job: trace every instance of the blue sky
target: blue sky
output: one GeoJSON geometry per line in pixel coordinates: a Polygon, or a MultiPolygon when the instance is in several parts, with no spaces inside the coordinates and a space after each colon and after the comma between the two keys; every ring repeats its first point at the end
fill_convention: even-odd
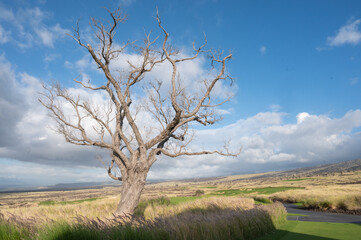
{"type": "MultiPolygon", "coordinates": [[[[34,184],[101,180],[108,179],[100,163],[95,160],[96,150],[71,146],[50,130],[51,121],[37,101],[40,82],[60,81],[66,87],[74,87],[72,80],[80,74],[95,81],[102,75],[94,69],[87,53],[65,34],[72,29],[78,18],[85,37],[89,34],[89,17],[108,19],[103,6],[113,9],[120,5],[128,15],[128,21],[118,29],[119,41],[142,39],[145,31],[153,30],[155,36],[160,33],[154,18],[157,6],[164,25],[171,35],[171,43],[186,54],[190,53],[192,42],[201,43],[205,32],[209,48],[218,49],[234,53],[227,69],[234,79],[233,91],[236,97],[223,106],[224,120],[208,129],[198,128],[199,136],[194,145],[203,147],[205,140],[210,149],[222,146],[221,140],[231,137],[234,146],[242,146],[243,151],[238,158],[225,158],[216,156],[199,157],[191,159],[161,159],[152,167],[149,178],[177,178],[211,176],[284,169],[360,158],[361,94],[361,3],[357,1],[218,1],[214,0],[186,1],[144,1],[138,0],[104,1],[45,1],[5,0],[0,3],[0,122],[0,185],[34,184]]],[[[185,74],[193,69],[201,72],[208,67],[200,63],[193,66],[185,66],[185,74]]]]}

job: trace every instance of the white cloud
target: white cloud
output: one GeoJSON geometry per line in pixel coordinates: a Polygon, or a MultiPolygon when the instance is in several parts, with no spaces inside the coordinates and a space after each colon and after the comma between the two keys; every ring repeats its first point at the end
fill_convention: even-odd
{"type": "Polygon", "coordinates": [[[69,61],[66,60],[64,63],[64,65],[66,68],[73,69],[74,68],[74,64],[69,61]]]}
{"type": "Polygon", "coordinates": [[[91,58],[87,55],[84,56],[80,59],[77,61],[76,61],[75,65],[80,71],[91,70],[92,66],[96,67],[95,66],[95,65],[91,60],[91,58]]]}
{"type": "Polygon", "coordinates": [[[0,44],[2,44],[8,42],[10,39],[10,33],[9,31],[5,31],[1,25],[0,26],[0,44]]]}
{"type": "Polygon", "coordinates": [[[361,33],[359,29],[359,25],[361,21],[361,19],[358,19],[346,25],[341,27],[338,31],[336,35],[337,36],[329,37],[327,38],[328,44],[331,46],[340,46],[346,44],[351,44],[355,45],[361,42],[361,33]]]}
{"type": "MultiPolygon", "coordinates": [[[[214,73],[217,69],[210,71],[206,71],[211,66],[207,66],[208,63],[204,57],[199,57],[194,60],[181,62],[177,66],[178,76],[180,80],[180,84],[187,89],[188,93],[201,94],[204,88],[204,82],[205,78],[211,79],[214,77],[214,73]]],[[[162,81],[161,93],[165,95],[169,93],[171,82],[172,68],[169,62],[165,62],[153,68],[153,70],[146,75],[146,81],[153,80],[162,81]]],[[[130,53],[123,53],[113,62],[111,68],[119,70],[119,72],[123,77],[127,77],[129,66],[128,61],[132,63],[135,66],[139,66],[142,62],[142,56],[130,53]]],[[[230,86],[229,82],[219,81],[212,90],[212,98],[219,100],[223,100],[229,96],[234,95],[237,90],[237,85],[230,86]]],[[[97,66],[91,62],[87,55],[77,62],[78,67],[87,66],[89,69],[90,63],[93,69],[97,66]]],[[[183,58],[190,57],[190,55],[184,53],[182,50],[178,57],[183,58]]]]}
{"type": "Polygon", "coordinates": [[[47,54],[44,58],[43,62],[44,61],[46,63],[48,63],[53,61],[59,56],[55,54],[47,54]]]}
{"type": "Polygon", "coordinates": [[[274,154],[270,156],[270,162],[277,162],[290,161],[295,159],[296,157],[296,155],[294,154],[281,153],[277,154],[274,154]]]}
{"type": "Polygon", "coordinates": [[[38,163],[44,163],[54,165],[68,165],[72,164],[79,165],[86,165],[85,161],[94,166],[101,166],[95,158],[97,153],[103,154],[105,153],[96,149],[79,148],[66,143],[62,137],[53,131],[54,127],[54,122],[49,118],[46,110],[40,104],[37,99],[39,98],[38,92],[42,91],[41,82],[36,78],[25,73],[21,73],[15,74],[10,63],[6,61],[4,56],[1,56],[0,67],[0,82],[2,87],[0,89],[0,151],[0,158],[9,158],[38,163]]]}
{"type": "Polygon", "coordinates": [[[299,113],[296,117],[298,125],[299,124],[303,122],[306,118],[311,117],[309,116],[311,115],[306,112],[301,112],[303,113],[299,113]]]}
{"type": "Polygon", "coordinates": [[[280,105],[276,104],[271,104],[270,106],[269,104],[269,109],[273,112],[277,112],[281,110],[282,108],[280,105]]]}
{"type": "Polygon", "coordinates": [[[225,158],[216,155],[173,159],[160,159],[151,171],[154,176],[160,176],[169,172],[174,173],[178,172],[183,174],[192,173],[192,176],[225,175],[243,172],[277,170],[296,167],[334,162],[359,158],[361,154],[359,143],[361,139],[361,131],[354,131],[361,126],[361,110],[348,111],[342,118],[333,118],[323,115],[312,115],[306,112],[297,114],[296,123],[283,123],[284,113],[276,113],[272,112],[260,113],[246,119],[242,119],[233,124],[217,129],[197,131],[195,141],[192,146],[193,150],[206,149],[215,149],[221,147],[224,140],[232,139],[231,146],[235,149],[242,145],[242,151],[238,158],[225,158]],[[213,166],[212,170],[205,169],[203,165],[213,166]]]}
{"type": "Polygon", "coordinates": [[[35,29],[34,29],[36,33],[41,40],[44,45],[51,47],[53,47],[53,41],[54,35],[48,29],[44,28],[37,28],[35,29]]]}
{"type": "MultiPolygon", "coordinates": [[[[96,148],[81,147],[65,143],[63,137],[54,132],[54,124],[53,120],[49,118],[46,110],[40,104],[37,100],[38,94],[42,89],[39,79],[28,74],[24,73],[14,73],[9,62],[4,58],[0,65],[1,73],[0,77],[4,92],[9,93],[9,99],[5,99],[8,106],[19,111],[11,111],[14,115],[7,115],[7,118],[1,119],[2,124],[1,133],[1,140],[5,143],[0,146],[0,158],[6,158],[55,166],[74,166],[87,165],[100,167],[102,165],[95,158],[97,154],[101,153],[106,160],[108,157],[107,153],[96,148]],[[14,90],[18,94],[11,94],[14,90]],[[11,96],[18,96],[19,100],[11,96]],[[13,138],[13,142],[9,140],[13,138]]],[[[197,80],[203,80],[199,77],[205,74],[203,58],[193,64],[189,63],[178,65],[184,85],[191,85],[197,80]]],[[[84,81],[90,78],[87,72],[97,69],[86,56],[75,63],[66,62],[66,64],[83,71],[82,77],[84,81]]],[[[72,94],[79,94],[87,97],[100,106],[106,102],[104,96],[98,92],[91,94],[87,91],[77,88],[72,88],[68,90],[72,94]]],[[[169,87],[169,77],[171,73],[166,66],[159,66],[155,73],[146,77],[149,79],[159,78],[164,81],[164,85],[169,87]]],[[[157,125],[150,114],[140,113],[136,121],[140,124],[141,132],[147,132],[149,127],[149,123],[152,122],[152,128],[157,125]]],[[[129,59],[136,63],[139,61],[139,56],[129,54],[117,61],[116,64],[121,67],[128,67],[127,63],[121,60],[129,59]]],[[[216,87],[217,92],[217,97],[221,98],[223,93],[228,90],[226,85],[220,85],[216,87]]],[[[211,166],[204,163],[204,169],[214,169],[211,166]]],[[[220,113],[226,114],[229,111],[222,109],[218,109],[220,113]]],[[[2,98],[7,97],[5,93],[2,98]]],[[[163,90],[168,93],[167,89],[163,90]]]]}
{"type": "Polygon", "coordinates": [[[51,166],[28,162],[22,162],[14,160],[0,159],[0,172],[1,180],[0,187],[7,187],[12,184],[16,185],[19,184],[19,186],[24,187],[34,185],[39,185],[46,186],[53,185],[59,183],[88,182],[90,181],[89,178],[91,175],[91,181],[109,181],[109,179],[105,173],[105,169],[101,169],[92,167],[80,167],[76,168],[51,166]]]}
{"type": "Polygon", "coordinates": [[[12,9],[8,9],[4,8],[1,4],[0,7],[0,20],[13,21],[15,17],[13,12],[12,9]]]}
{"type": "MultiPolygon", "coordinates": [[[[52,26],[47,25],[45,21],[51,17],[51,13],[43,11],[38,7],[22,9],[17,9],[15,12],[11,9],[7,9],[0,5],[0,21],[3,21],[9,28],[16,29],[12,33],[14,34],[12,43],[13,42],[22,48],[27,48],[31,47],[35,44],[42,44],[48,47],[54,47],[55,41],[64,37],[67,30],[62,28],[58,23],[52,26]]],[[[11,31],[6,31],[6,29],[2,31],[8,35],[9,35],[11,31]]],[[[0,32],[0,40],[1,38],[1,30],[0,32]]]]}
{"type": "Polygon", "coordinates": [[[23,117],[24,111],[27,107],[26,103],[20,94],[18,94],[19,85],[15,78],[15,74],[10,63],[6,60],[4,55],[0,55],[0,114],[0,148],[14,144],[18,141],[18,136],[15,136],[13,133],[16,127],[16,123],[23,117]]]}
{"type": "Polygon", "coordinates": [[[265,46],[261,46],[259,50],[262,55],[264,55],[265,54],[267,49],[266,48],[265,46]]]}
{"type": "MultiPolygon", "coordinates": [[[[361,126],[361,110],[350,111],[340,118],[334,118],[324,115],[315,115],[305,112],[299,113],[295,118],[295,123],[284,123],[284,117],[288,114],[280,112],[280,105],[269,105],[273,112],[262,112],[245,119],[241,119],[234,123],[217,129],[197,130],[195,140],[191,146],[191,150],[217,149],[221,148],[225,141],[231,140],[231,149],[237,149],[241,146],[243,150],[239,157],[229,158],[215,155],[209,156],[195,156],[190,158],[184,157],[172,159],[161,157],[152,168],[148,178],[179,178],[224,175],[250,171],[265,171],[319,163],[353,159],[361,156],[359,144],[361,140],[361,133],[357,128],[361,126]]],[[[49,165],[49,172],[54,172],[55,166],[71,167],[76,168],[80,166],[93,166],[102,167],[95,157],[99,153],[108,159],[107,153],[97,148],[80,147],[66,143],[62,137],[50,129],[55,123],[48,117],[47,112],[37,101],[37,92],[41,91],[40,80],[25,73],[15,73],[8,61],[1,55],[0,62],[0,113],[7,112],[0,115],[0,158],[16,159],[22,161],[49,165]]],[[[205,73],[203,60],[199,60],[195,65],[182,65],[180,68],[185,84],[190,84],[205,73]]],[[[98,103],[101,108],[105,102],[104,97],[101,93],[89,94],[89,92],[78,88],[71,88],[70,93],[88,96],[91,101],[98,103]]],[[[153,78],[160,78],[168,84],[170,72],[165,66],[160,66],[153,75],[147,76],[153,78]]],[[[155,120],[149,115],[142,113],[137,117],[137,122],[144,127],[141,131],[148,131],[147,126],[155,120]]],[[[92,67],[87,59],[83,58],[73,66],[85,70],[83,78],[90,78],[86,74],[92,67]]],[[[135,54],[127,57],[136,62],[138,58],[135,54]]],[[[119,60],[116,64],[120,66],[126,63],[119,60]]]]}

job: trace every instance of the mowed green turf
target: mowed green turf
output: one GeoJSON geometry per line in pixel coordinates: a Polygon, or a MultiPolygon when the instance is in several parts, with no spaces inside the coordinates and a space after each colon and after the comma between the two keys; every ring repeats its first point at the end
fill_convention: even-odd
{"type": "Polygon", "coordinates": [[[305,216],[306,217],[310,215],[308,215],[300,214],[288,213],[287,216],[305,216]]]}
{"type": "Polygon", "coordinates": [[[257,239],[258,240],[335,240],[333,239],[342,240],[356,240],[361,239],[361,224],[337,223],[315,222],[289,221],[273,233],[264,237],[257,239]]]}

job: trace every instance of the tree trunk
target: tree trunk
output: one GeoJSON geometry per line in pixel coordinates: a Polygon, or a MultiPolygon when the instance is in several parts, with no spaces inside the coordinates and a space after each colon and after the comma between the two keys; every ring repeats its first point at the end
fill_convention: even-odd
{"type": "Polygon", "coordinates": [[[148,171],[136,171],[140,169],[132,169],[126,179],[122,179],[122,183],[121,198],[114,215],[122,217],[131,217],[133,214],[135,209],[138,205],[142,191],[145,185],[148,171]]]}

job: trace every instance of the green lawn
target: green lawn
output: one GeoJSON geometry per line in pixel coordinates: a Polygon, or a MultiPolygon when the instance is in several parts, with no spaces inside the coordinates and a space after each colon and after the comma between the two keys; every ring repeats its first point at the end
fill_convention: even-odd
{"type": "Polygon", "coordinates": [[[263,237],[256,240],[335,240],[333,239],[342,240],[352,240],[361,239],[361,224],[336,223],[314,222],[288,221],[285,225],[281,227],[273,233],[264,237],[263,237]]]}
{"type": "Polygon", "coordinates": [[[287,216],[305,216],[306,217],[310,215],[296,214],[292,213],[288,213],[287,216]]]}

